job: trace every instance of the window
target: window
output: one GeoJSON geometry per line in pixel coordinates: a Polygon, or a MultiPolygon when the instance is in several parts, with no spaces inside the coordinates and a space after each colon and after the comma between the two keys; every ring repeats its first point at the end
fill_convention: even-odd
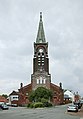
{"type": "Polygon", "coordinates": [[[40,84],[41,80],[40,82],[40,79],[37,79],[37,84],[40,84]]]}
{"type": "Polygon", "coordinates": [[[44,55],[41,56],[44,57],[44,55]]]}
{"type": "Polygon", "coordinates": [[[40,52],[37,54],[40,55],[40,52]]]}
{"type": "Polygon", "coordinates": [[[39,79],[37,79],[37,84],[39,84],[39,79]]]}
{"type": "Polygon", "coordinates": [[[13,97],[13,99],[17,99],[19,97],[13,97]]]}
{"type": "Polygon", "coordinates": [[[40,58],[37,59],[40,60],[40,58]]]}
{"type": "Polygon", "coordinates": [[[44,58],[41,59],[44,60],[44,58]]]}
{"type": "Polygon", "coordinates": [[[43,83],[45,84],[46,83],[46,79],[44,79],[43,83]]]}
{"type": "Polygon", "coordinates": [[[26,93],[26,96],[28,96],[28,93],[26,93]]]}
{"type": "Polygon", "coordinates": [[[56,95],[56,91],[54,91],[54,95],[56,95]]]}
{"type": "Polygon", "coordinates": [[[42,84],[42,78],[40,81],[40,84],[42,84]]]}
{"type": "Polygon", "coordinates": [[[42,71],[42,66],[40,69],[41,73],[42,71]]]}
{"type": "Polygon", "coordinates": [[[41,76],[41,77],[38,78],[40,79],[37,79],[37,84],[45,84],[46,83],[46,79],[41,76]]]}

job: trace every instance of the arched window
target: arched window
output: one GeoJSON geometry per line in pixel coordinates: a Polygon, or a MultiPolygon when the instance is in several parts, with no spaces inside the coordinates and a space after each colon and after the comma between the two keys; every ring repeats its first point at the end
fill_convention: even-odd
{"type": "Polygon", "coordinates": [[[41,76],[41,77],[38,78],[40,79],[37,79],[37,84],[45,84],[46,83],[46,79],[41,76]]]}
{"type": "Polygon", "coordinates": [[[46,83],[46,79],[44,79],[43,83],[45,84],[46,83]]]}
{"type": "Polygon", "coordinates": [[[39,84],[39,79],[37,79],[37,84],[39,84]]]}

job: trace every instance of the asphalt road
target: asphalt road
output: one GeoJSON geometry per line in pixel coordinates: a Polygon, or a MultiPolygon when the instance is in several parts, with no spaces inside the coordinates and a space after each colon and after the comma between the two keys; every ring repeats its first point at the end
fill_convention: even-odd
{"type": "Polygon", "coordinates": [[[81,119],[79,118],[81,117],[77,116],[73,115],[75,116],[67,114],[66,111],[66,106],[55,106],[57,107],[48,108],[44,108],[32,109],[28,109],[24,107],[11,107],[9,108],[11,109],[7,110],[0,111],[0,119],[81,119]]]}

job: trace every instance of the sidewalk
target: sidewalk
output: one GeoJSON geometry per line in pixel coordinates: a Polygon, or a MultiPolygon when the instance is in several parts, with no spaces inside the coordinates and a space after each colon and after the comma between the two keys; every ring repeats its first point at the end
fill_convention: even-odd
{"type": "Polygon", "coordinates": [[[78,116],[83,117],[83,106],[82,106],[81,110],[79,110],[77,114],[78,116]]]}

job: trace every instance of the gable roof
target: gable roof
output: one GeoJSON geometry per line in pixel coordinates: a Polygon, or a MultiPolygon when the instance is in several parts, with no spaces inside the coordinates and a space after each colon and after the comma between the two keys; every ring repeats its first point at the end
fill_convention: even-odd
{"type": "Polygon", "coordinates": [[[19,92],[13,91],[12,92],[9,96],[14,95],[19,95],[19,92]]]}

